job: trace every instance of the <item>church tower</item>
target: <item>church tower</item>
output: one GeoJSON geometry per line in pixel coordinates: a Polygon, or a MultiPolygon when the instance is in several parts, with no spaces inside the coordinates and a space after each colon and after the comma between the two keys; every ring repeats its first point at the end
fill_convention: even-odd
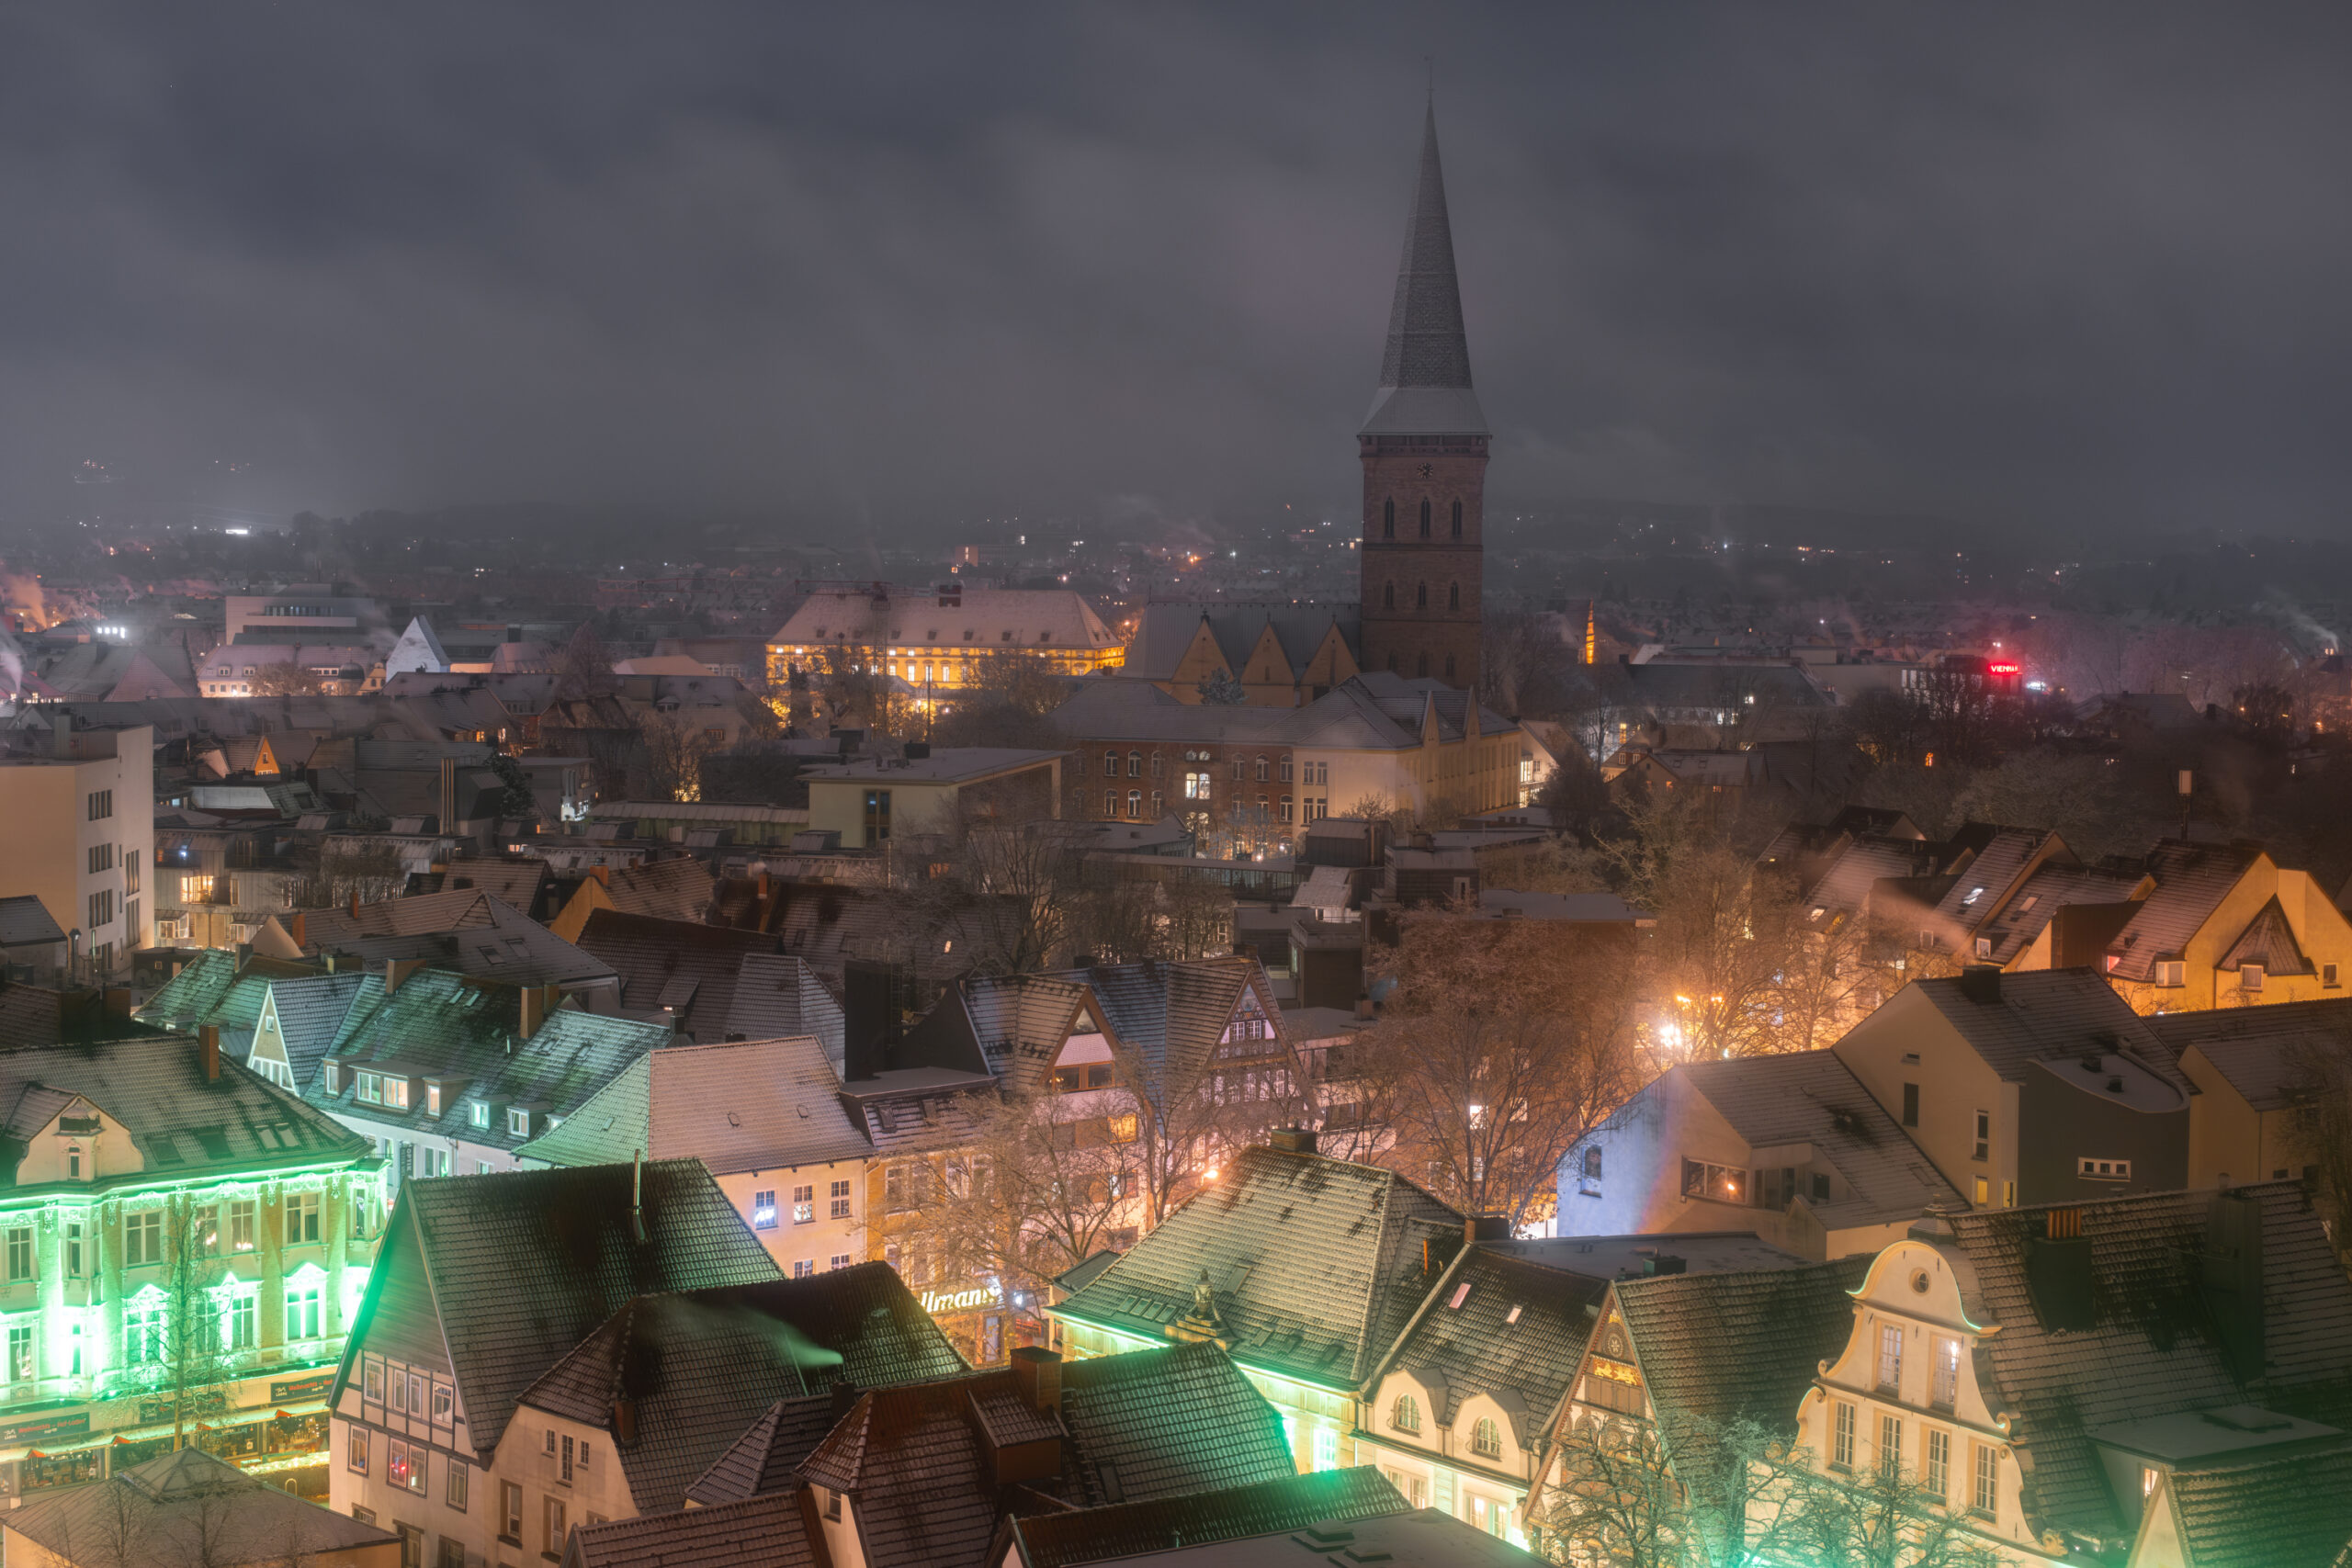
{"type": "Polygon", "coordinates": [[[1363,531],[1361,548],[1362,666],[1366,671],[1389,670],[1408,678],[1431,677],[1465,691],[1476,687],[1482,628],[1482,494],[1489,436],[1472,383],[1432,108],[1427,115],[1419,181],[1394,299],[1378,392],[1358,436],[1363,479],[1363,531]]]}

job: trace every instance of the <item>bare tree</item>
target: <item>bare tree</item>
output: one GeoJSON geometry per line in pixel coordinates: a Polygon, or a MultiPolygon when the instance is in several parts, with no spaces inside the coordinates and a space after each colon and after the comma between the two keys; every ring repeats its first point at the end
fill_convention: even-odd
{"type": "Polygon", "coordinates": [[[936,1266],[950,1277],[996,1279],[1008,1292],[1041,1297],[1049,1280],[1103,1248],[1134,1202],[1133,1121],[1117,1113],[1057,1120],[1049,1100],[967,1101],[976,1125],[970,1143],[944,1157],[929,1190],[916,1195],[923,1222],[918,1245],[928,1252],[911,1273],[920,1281],[936,1266]]]}
{"type": "Polygon", "coordinates": [[[1946,1496],[1928,1489],[1917,1475],[1887,1464],[1850,1477],[1828,1477],[1807,1468],[1802,1450],[1792,1461],[1775,1466],[1768,1486],[1774,1495],[1776,1518],[1758,1544],[1765,1560],[1794,1561],[1826,1568],[1999,1568],[2003,1554],[1985,1540],[1964,1510],[1951,1508],[1946,1496]]]}

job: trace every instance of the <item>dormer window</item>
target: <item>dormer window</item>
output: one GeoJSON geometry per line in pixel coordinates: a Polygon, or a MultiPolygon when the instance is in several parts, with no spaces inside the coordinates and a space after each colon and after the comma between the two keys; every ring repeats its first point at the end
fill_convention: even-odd
{"type": "Polygon", "coordinates": [[[442,1087],[436,1083],[428,1083],[425,1089],[426,1097],[425,1108],[428,1114],[436,1117],[440,1115],[442,1111],[442,1087]]]}
{"type": "Polygon", "coordinates": [[[477,1128],[488,1129],[492,1122],[491,1106],[486,1102],[474,1100],[468,1106],[469,1124],[477,1128]]]}
{"type": "Polygon", "coordinates": [[[323,1085],[325,1092],[332,1097],[340,1094],[340,1065],[331,1059],[323,1063],[323,1085]]]}
{"type": "Polygon", "coordinates": [[[510,1108],[507,1113],[507,1127],[510,1134],[518,1137],[529,1137],[531,1131],[531,1112],[526,1108],[510,1108]]]}

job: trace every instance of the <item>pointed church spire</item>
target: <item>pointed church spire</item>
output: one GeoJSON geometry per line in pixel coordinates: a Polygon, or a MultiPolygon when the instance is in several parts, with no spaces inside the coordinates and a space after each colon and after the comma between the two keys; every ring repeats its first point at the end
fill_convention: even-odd
{"type": "Polygon", "coordinates": [[[1484,417],[1474,393],[1431,101],[1427,110],[1418,186],[1399,267],[1376,400],[1362,433],[1485,434],[1484,417]]]}

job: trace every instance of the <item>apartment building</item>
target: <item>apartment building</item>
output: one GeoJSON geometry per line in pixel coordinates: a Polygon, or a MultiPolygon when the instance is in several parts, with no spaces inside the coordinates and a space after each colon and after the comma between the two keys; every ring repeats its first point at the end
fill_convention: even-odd
{"type": "Polygon", "coordinates": [[[153,860],[153,730],[149,725],[109,728],[79,728],[61,713],[50,730],[21,732],[21,747],[0,756],[0,818],[11,826],[10,852],[0,859],[0,897],[32,895],[68,936],[69,960],[80,976],[105,978],[127,971],[130,953],[152,942],[153,900],[146,884],[153,860]]]}
{"type": "Polygon", "coordinates": [[[374,1259],[368,1201],[376,1179],[368,1144],[221,1053],[209,1031],[202,1040],[169,1034],[17,1049],[0,1056],[0,1098],[13,1108],[0,1232],[0,1492],[19,1498],[97,1479],[167,1450],[173,1442],[172,1369],[164,1363],[177,1314],[217,1319],[216,1383],[198,1391],[205,1447],[300,1484],[322,1463],[322,1396],[374,1259]]]}

